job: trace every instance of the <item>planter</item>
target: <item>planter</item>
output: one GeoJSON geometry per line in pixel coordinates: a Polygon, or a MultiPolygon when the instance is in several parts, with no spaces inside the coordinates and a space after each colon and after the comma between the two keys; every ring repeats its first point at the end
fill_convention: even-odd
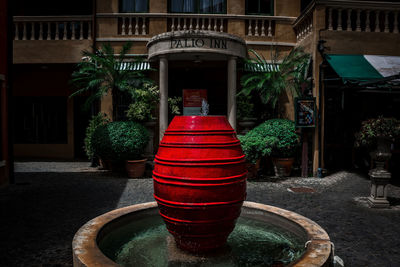
{"type": "Polygon", "coordinates": [[[274,158],[272,159],[274,166],[275,176],[280,177],[285,177],[290,176],[290,172],[291,173],[294,160],[294,158],[274,158]]]}
{"type": "Polygon", "coordinates": [[[138,160],[126,160],[125,164],[128,177],[133,178],[139,178],[144,176],[145,168],[146,163],[147,159],[142,159],[138,160]]]}
{"type": "Polygon", "coordinates": [[[372,157],[375,162],[387,162],[391,157],[391,145],[392,141],[390,139],[383,137],[378,137],[377,140],[377,147],[375,151],[371,154],[372,157]]]}
{"type": "Polygon", "coordinates": [[[258,171],[260,168],[260,159],[258,159],[255,164],[247,162],[246,165],[248,173],[247,176],[248,179],[256,178],[258,173],[258,171]]]}

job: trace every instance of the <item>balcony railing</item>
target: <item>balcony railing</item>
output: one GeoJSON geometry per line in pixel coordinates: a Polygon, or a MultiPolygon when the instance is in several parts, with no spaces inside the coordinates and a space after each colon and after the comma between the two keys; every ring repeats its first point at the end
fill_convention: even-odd
{"type": "Polygon", "coordinates": [[[327,23],[326,29],[333,31],[374,32],[399,33],[399,18],[400,10],[383,10],[380,8],[348,8],[344,7],[342,8],[330,7],[326,9],[327,23]]]}
{"type": "Polygon", "coordinates": [[[398,34],[400,27],[400,3],[385,3],[353,1],[318,0],[316,0],[297,18],[293,25],[293,27],[296,33],[297,41],[301,41],[310,34],[315,26],[313,20],[314,11],[317,6],[325,8],[325,15],[326,19],[324,25],[318,25],[318,29],[324,29],[330,31],[365,32],[376,32],[398,34]]]}
{"type": "Polygon", "coordinates": [[[168,18],[167,25],[167,31],[175,32],[176,31],[206,31],[223,32],[227,32],[228,29],[227,24],[227,18],[222,16],[208,15],[186,14],[176,14],[168,18]]]}
{"type": "Polygon", "coordinates": [[[242,21],[240,32],[247,36],[265,38],[274,36],[276,25],[280,23],[285,24],[291,24],[295,19],[294,17],[274,16],[259,16],[241,15],[219,14],[188,14],[166,13],[100,13],[96,15],[100,18],[116,19],[118,25],[117,36],[143,36],[152,34],[149,29],[153,18],[158,19],[166,19],[166,31],[176,32],[174,31],[203,31],[226,32],[230,32],[229,25],[229,21],[242,21]]]}
{"type": "Polygon", "coordinates": [[[247,30],[246,35],[248,36],[252,36],[259,37],[257,36],[265,37],[263,36],[271,37],[274,35],[275,31],[275,21],[272,19],[258,18],[254,17],[256,18],[252,18],[246,19],[246,28],[247,30]]]}
{"type": "Polygon", "coordinates": [[[149,24],[149,18],[145,16],[138,14],[130,14],[132,15],[127,14],[129,15],[118,16],[118,34],[123,36],[126,35],[130,36],[134,35],[138,36],[139,35],[146,35],[148,34],[149,24]]]}
{"type": "MultiPolygon", "coordinates": [[[[203,30],[223,32],[227,32],[227,20],[223,17],[212,15],[183,14],[182,14],[165,14],[167,19],[167,31],[175,32],[176,31],[184,31],[203,30]]],[[[124,36],[126,35],[130,36],[149,35],[149,22],[151,17],[156,17],[156,14],[120,14],[116,15],[118,20],[118,35],[124,36]]]]}
{"type": "Polygon", "coordinates": [[[311,34],[312,34],[313,28],[313,8],[309,8],[298,17],[293,26],[296,36],[297,42],[301,41],[311,34]]]}
{"type": "Polygon", "coordinates": [[[14,16],[14,40],[88,40],[92,39],[92,16],[14,16]]]}

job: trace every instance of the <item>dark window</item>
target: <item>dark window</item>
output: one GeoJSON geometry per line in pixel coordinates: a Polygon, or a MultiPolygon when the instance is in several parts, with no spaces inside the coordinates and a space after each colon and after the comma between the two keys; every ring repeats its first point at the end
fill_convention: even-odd
{"type": "Polygon", "coordinates": [[[202,13],[217,14],[226,13],[226,0],[169,0],[169,13],[202,13]]]}
{"type": "Polygon", "coordinates": [[[274,11],[273,0],[247,0],[246,3],[246,14],[256,14],[269,15],[273,15],[274,11]]]}
{"type": "Polygon", "coordinates": [[[15,143],[20,144],[66,144],[68,140],[67,139],[67,97],[14,97],[14,107],[15,143]]]}
{"type": "Polygon", "coordinates": [[[121,13],[144,13],[148,12],[148,0],[120,0],[120,8],[119,8],[121,13]]]}
{"type": "Polygon", "coordinates": [[[14,0],[9,2],[14,15],[19,16],[50,16],[73,15],[88,15],[93,14],[93,7],[92,0],[71,0],[65,1],[43,0],[36,1],[28,0],[14,0]]]}

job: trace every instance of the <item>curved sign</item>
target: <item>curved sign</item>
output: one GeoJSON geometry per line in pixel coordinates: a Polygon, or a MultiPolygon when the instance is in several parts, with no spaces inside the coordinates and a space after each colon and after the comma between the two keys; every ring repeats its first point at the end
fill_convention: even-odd
{"type": "Polygon", "coordinates": [[[221,54],[229,56],[234,56],[242,58],[246,57],[247,48],[244,40],[236,36],[226,33],[203,31],[188,31],[186,32],[167,32],[153,37],[147,44],[149,61],[150,60],[155,57],[162,55],[184,53],[210,53],[221,54]]]}

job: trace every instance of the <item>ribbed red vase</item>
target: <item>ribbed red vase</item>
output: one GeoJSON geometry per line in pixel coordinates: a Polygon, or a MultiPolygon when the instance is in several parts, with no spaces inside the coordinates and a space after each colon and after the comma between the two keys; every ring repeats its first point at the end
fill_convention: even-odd
{"type": "Polygon", "coordinates": [[[246,196],[246,179],[247,173],[245,159],[239,142],[234,131],[225,116],[175,116],[165,133],[156,156],[153,174],[154,188],[154,196],[158,204],[160,213],[166,224],[168,230],[175,238],[177,244],[180,248],[192,252],[205,252],[223,246],[234,228],[236,220],[240,214],[242,204],[246,196]]]}

